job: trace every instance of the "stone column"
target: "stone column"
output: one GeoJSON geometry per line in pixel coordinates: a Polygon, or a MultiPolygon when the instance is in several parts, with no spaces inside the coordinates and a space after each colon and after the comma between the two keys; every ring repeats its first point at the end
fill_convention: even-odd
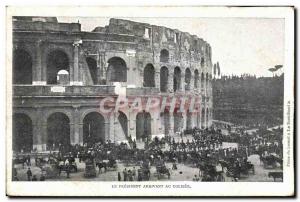
{"type": "Polygon", "coordinates": [[[132,112],[129,112],[129,123],[128,128],[129,126],[128,130],[129,129],[128,135],[130,136],[131,134],[132,139],[136,139],[136,114],[132,112]]]}
{"type": "Polygon", "coordinates": [[[181,81],[180,86],[181,84],[180,88],[180,91],[183,92],[185,92],[185,73],[181,72],[181,81]]]}
{"type": "Polygon", "coordinates": [[[70,85],[83,85],[82,82],[81,80],[80,82],[80,77],[79,73],[80,75],[79,64],[79,47],[81,43],[80,41],[75,41],[73,44],[74,49],[73,56],[73,73],[72,75],[70,71],[71,78],[70,85]]]}
{"type": "Polygon", "coordinates": [[[115,124],[115,115],[112,111],[112,113],[108,114],[108,118],[106,122],[105,120],[105,141],[108,140],[112,140],[110,141],[114,142],[115,124]]]}
{"type": "Polygon", "coordinates": [[[194,81],[195,77],[194,76],[194,72],[191,73],[190,87],[190,92],[193,92],[195,88],[194,87],[194,81]]]}
{"type": "Polygon", "coordinates": [[[74,120],[74,129],[73,138],[70,139],[73,139],[73,144],[78,144],[83,145],[83,123],[80,122],[80,115],[79,110],[77,106],[76,107],[75,105],[73,114],[74,120]]]}
{"type": "Polygon", "coordinates": [[[46,79],[45,81],[46,76],[44,76],[41,74],[46,73],[45,69],[43,72],[43,68],[47,68],[42,66],[42,52],[41,47],[43,42],[40,40],[38,40],[35,45],[36,49],[35,60],[34,59],[33,70],[33,79],[32,84],[35,85],[46,85],[46,79]]]}
{"type": "Polygon", "coordinates": [[[169,132],[170,136],[174,135],[174,114],[173,113],[169,113],[170,119],[169,128],[169,132]]]}
{"type": "Polygon", "coordinates": [[[160,70],[158,69],[159,70],[155,70],[155,87],[160,89],[160,70]]]}
{"type": "Polygon", "coordinates": [[[174,69],[168,68],[169,72],[168,79],[168,92],[174,92],[173,86],[174,84],[174,69]]]}
{"type": "Polygon", "coordinates": [[[46,138],[44,137],[46,133],[46,125],[43,120],[40,116],[42,114],[41,111],[42,111],[39,107],[36,112],[36,120],[32,120],[33,126],[33,149],[38,151],[38,152],[47,150],[46,149],[46,138]]]}

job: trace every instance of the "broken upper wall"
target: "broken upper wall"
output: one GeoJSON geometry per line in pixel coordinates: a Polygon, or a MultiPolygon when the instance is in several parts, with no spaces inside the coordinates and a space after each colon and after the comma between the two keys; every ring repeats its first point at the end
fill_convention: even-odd
{"type": "Polygon", "coordinates": [[[30,16],[17,16],[13,17],[13,28],[14,30],[25,31],[46,31],[67,32],[80,32],[81,30],[81,24],[79,23],[60,23],[58,22],[56,17],[50,17],[30,16]]]}
{"type": "Polygon", "coordinates": [[[154,50],[156,56],[163,49],[167,49],[170,53],[170,57],[171,61],[180,63],[179,62],[183,60],[187,61],[187,63],[191,62],[196,63],[200,62],[202,57],[204,59],[206,64],[209,66],[211,65],[211,48],[209,44],[202,39],[194,35],[174,29],[167,28],[162,26],[152,25],[145,23],[141,23],[128,20],[119,19],[111,18],[109,24],[106,28],[109,33],[132,35],[136,36],[136,41],[139,45],[139,50],[154,50]]]}

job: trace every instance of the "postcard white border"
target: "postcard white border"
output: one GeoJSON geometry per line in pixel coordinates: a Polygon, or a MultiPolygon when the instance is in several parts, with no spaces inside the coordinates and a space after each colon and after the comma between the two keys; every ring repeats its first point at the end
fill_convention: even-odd
{"type": "Polygon", "coordinates": [[[7,8],[7,25],[6,29],[7,33],[6,65],[7,93],[7,117],[6,115],[7,127],[6,143],[7,148],[11,148],[11,75],[11,71],[12,43],[11,29],[12,30],[11,17],[16,15],[23,16],[70,16],[93,17],[200,17],[219,17],[230,18],[234,17],[245,18],[285,18],[285,57],[284,68],[285,72],[284,85],[284,127],[287,123],[287,102],[291,102],[290,107],[291,112],[289,116],[291,120],[290,126],[292,130],[288,140],[286,128],[284,131],[284,137],[283,141],[284,149],[284,181],[275,183],[269,182],[228,182],[224,183],[220,182],[175,182],[126,182],[126,184],[167,184],[171,185],[176,184],[188,184],[193,188],[149,189],[112,189],[112,184],[124,184],[124,182],[88,182],[84,181],[70,182],[11,182],[11,157],[12,151],[6,148],[6,171],[7,175],[6,180],[6,190],[8,195],[19,196],[290,196],[294,194],[294,150],[293,146],[294,100],[294,11],[292,7],[200,7],[194,6],[190,7],[176,6],[166,7],[168,6],[131,7],[127,6],[123,7],[111,6],[89,7],[78,6],[42,7],[27,7],[15,6],[7,8]],[[288,155],[285,155],[288,149],[290,149],[290,163],[288,167],[287,163],[288,155]]]}

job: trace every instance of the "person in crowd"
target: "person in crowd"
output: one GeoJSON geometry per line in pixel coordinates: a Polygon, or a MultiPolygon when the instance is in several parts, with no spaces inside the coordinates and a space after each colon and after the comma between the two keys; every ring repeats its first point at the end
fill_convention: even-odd
{"type": "Polygon", "coordinates": [[[28,167],[27,174],[27,180],[30,181],[31,181],[32,176],[32,172],[30,168],[31,167],[28,167]]]}
{"type": "Polygon", "coordinates": [[[126,167],[123,171],[123,177],[124,181],[127,181],[127,177],[128,175],[126,167]]]}
{"type": "Polygon", "coordinates": [[[118,181],[121,181],[121,174],[122,173],[118,172],[118,181]]]}

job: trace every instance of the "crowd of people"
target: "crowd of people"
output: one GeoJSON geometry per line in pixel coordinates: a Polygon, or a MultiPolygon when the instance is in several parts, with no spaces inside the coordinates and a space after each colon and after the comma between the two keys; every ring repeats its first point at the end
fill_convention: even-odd
{"type": "MultiPolygon", "coordinates": [[[[215,181],[218,173],[223,171],[223,167],[237,171],[247,164],[249,155],[256,154],[263,156],[272,155],[282,159],[282,128],[274,129],[272,131],[262,128],[250,134],[241,129],[237,131],[231,132],[227,135],[222,134],[221,130],[213,128],[202,130],[195,127],[189,134],[185,133],[180,134],[180,137],[175,138],[169,136],[161,138],[148,139],[145,144],[145,148],[137,148],[136,141],[129,137],[129,142],[117,144],[108,140],[104,143],[100,142],[92,144],[76,145],[67,145],[69,146],[60,145],[58,151],[52,152],[44,160],[45,163],[54,164],[58,167],[60,172],[65,168],[69,178],[70,174],[71,165],[75,162],[75,158],[78,158],[79,162],[90,162],[98,167],[100,172],[103,167],[105,171],[110,167],[115,167],[113,165],[121,162],[125,165],[133,164],[135,166],[131,169],[125,167],[123,171],[116,171],[116,176],[119,181],[139,181],[147,179],[143,172],[150,173],[150,166],[157,166],[159,161],[160,164],[171,163],[173,170],[177,169],[177,164],[180,163],[194,167],[199,168],[199,175],[195,175],[193,181],[215,181]],[[224,148],[224,142],[236,143],[234,147],[230,147],[224,148]]],[[[36,181],[36,176],[32,175],[28,162],[31,163],[30,157],[26,156],[26,163],[29,168],[27,172],[28,180],[36,181]]],[[[17,171],[14,167],[13,175],[17,180],[17,171]]],[[[46,180],[43,174],[41,180],[46,180]]]]}

